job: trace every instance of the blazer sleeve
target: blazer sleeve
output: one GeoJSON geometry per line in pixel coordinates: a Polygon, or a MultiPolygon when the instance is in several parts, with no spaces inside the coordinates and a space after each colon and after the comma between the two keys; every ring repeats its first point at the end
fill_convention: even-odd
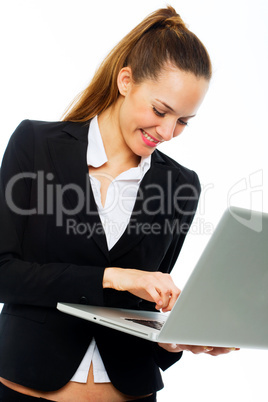
{"type": "MultiPolygon", "coordinates": [[[[162,272],[169,273],[171,272],[176,262],[186,237],[191,225],[196,212],[201,190],[199,179],[195,172],[192,172],[192,181],[186,185],[182,184],[183,194],[180,194],[180,203],[177,203],[178,207],[175,213],[174,221],[179,229],[174,235],[171,243],[164,257],[158,270],[162,272]]],[[[176,353],[168,352],[156,343],[152,344],[155,363],[163,370],[168,368],[182,357],[183,352],[176,353]]],[[[141,309],[146,308],[144,309],[154,310],[154,303],[143,301],[139,304],[141,309]]]]}
{"type": "Polygon", "coordinates": [[[23,250],[24,232],[29,216],[14,212],[14,208],[10,208],[12,203],[22,210],[29,208],[29,204],[31,188],[31,175],[34,171],[33,157],[34,153],[34,138],[29,121],[23,121],[17,128],[11,137],[3,158],[0,173],[0,302],[4,303],[38,305],[48,307],[55,307],[58,302],[79,303],[86,299],[89,304],[98,305],[104,305],[104,300],[102,282],[105,267],[93,266],[83,266],[59,262],[43,264],[33,261],[25,261],[23,257],[23,250]],[[17,177],[23,177],[13,185],[12,180],[17,177]]]}

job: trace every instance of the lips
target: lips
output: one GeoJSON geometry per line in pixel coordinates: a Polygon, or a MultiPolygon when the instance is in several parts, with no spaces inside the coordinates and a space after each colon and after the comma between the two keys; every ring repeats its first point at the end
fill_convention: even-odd
{"type": "Polygon", "coordinates": [[[142,138],[146,145],[153,147],[157,146],[161,141],[159,141],[147,133],[143,130],[141,129],[142,138]]]}

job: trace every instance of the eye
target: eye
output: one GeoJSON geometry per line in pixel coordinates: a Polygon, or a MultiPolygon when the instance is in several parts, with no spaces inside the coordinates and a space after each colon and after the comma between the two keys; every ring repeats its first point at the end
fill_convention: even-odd
{"type": "Polygon", "coordinates": [[[160,112],[153,106],[153,110],[156,115],[160,117],[165,117],[166,113],[162,113],[160,112]]]}
{"type": "Polygon", "coordinates": [[[186,122],[180,119],[178,119],[178,123],[181,125],[188,126],[188,122],[186,122]]]}

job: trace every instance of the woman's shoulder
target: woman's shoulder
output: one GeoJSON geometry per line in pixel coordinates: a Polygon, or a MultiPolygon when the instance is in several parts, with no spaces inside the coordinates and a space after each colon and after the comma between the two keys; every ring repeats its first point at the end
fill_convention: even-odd
{"type": "Polygon", "coordinates": [[[84,125],[85,127],[85,123],[81,123],[66,121],[46,121],[25,119],[16,127],[11,137],[11,141],[16,144],[24,144],[26,145],[31,143],[40,141],[45,140],[50,137],[54,137],[64,132],[74,133],[79,132],[78,128],[84,125]]]}
{"type": "Polygon", "coordinates": [[[29,141],[31,142],[37,134],[40,135],[47,133],[52,130],[58,127],[62,126],[63,122],[51,122],[34,120],[24,119],[26,120],[21,121],[15,129],[12,135],[10,140],[15,144],[20,143],[26,143],[29,141]]]}
{"type": "Polygon", "coordinates": [[[197,173],[193,170],[189,168],[184,166],[163,152],[156,149],[154,153],[155,153],[155,158],[162,163],[173,169],[177,170],[180,178],[180,180],[186,181],[184,182],[188,183],[199,183],[199,179],[197,173]]]}
{"type": "Polygon", "coordinates": [[[24,135],[24,136],[37,134],[44,133],[48,133],[55,130],[60,129],[64,129],[68,124],[69,126],[70,122],[62,121],[48,121],[34,120],[26,119],[22,121],[21,121],[19,125],[16,128],[14,132],[15,136],[24,135]]]}

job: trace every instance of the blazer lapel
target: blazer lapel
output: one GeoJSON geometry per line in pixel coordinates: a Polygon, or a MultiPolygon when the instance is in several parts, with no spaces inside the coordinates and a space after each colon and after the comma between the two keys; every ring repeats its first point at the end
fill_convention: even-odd
{"type": "Polygon", "coordinates": [[[106,238],[98,212],[91,186],[88,174],[88,169],[86,157],[88,141],[88,130],[89,124],[73,123],[69,122],[64,128],[58,136],[48,138],[48,144],[51,158],[63,192],[63,198],[67,201],[70,206],[70,216],[84,223],[88,223],[92,232],[92,238],[105,255],[109,260],[109,255],[106,238]]]}

